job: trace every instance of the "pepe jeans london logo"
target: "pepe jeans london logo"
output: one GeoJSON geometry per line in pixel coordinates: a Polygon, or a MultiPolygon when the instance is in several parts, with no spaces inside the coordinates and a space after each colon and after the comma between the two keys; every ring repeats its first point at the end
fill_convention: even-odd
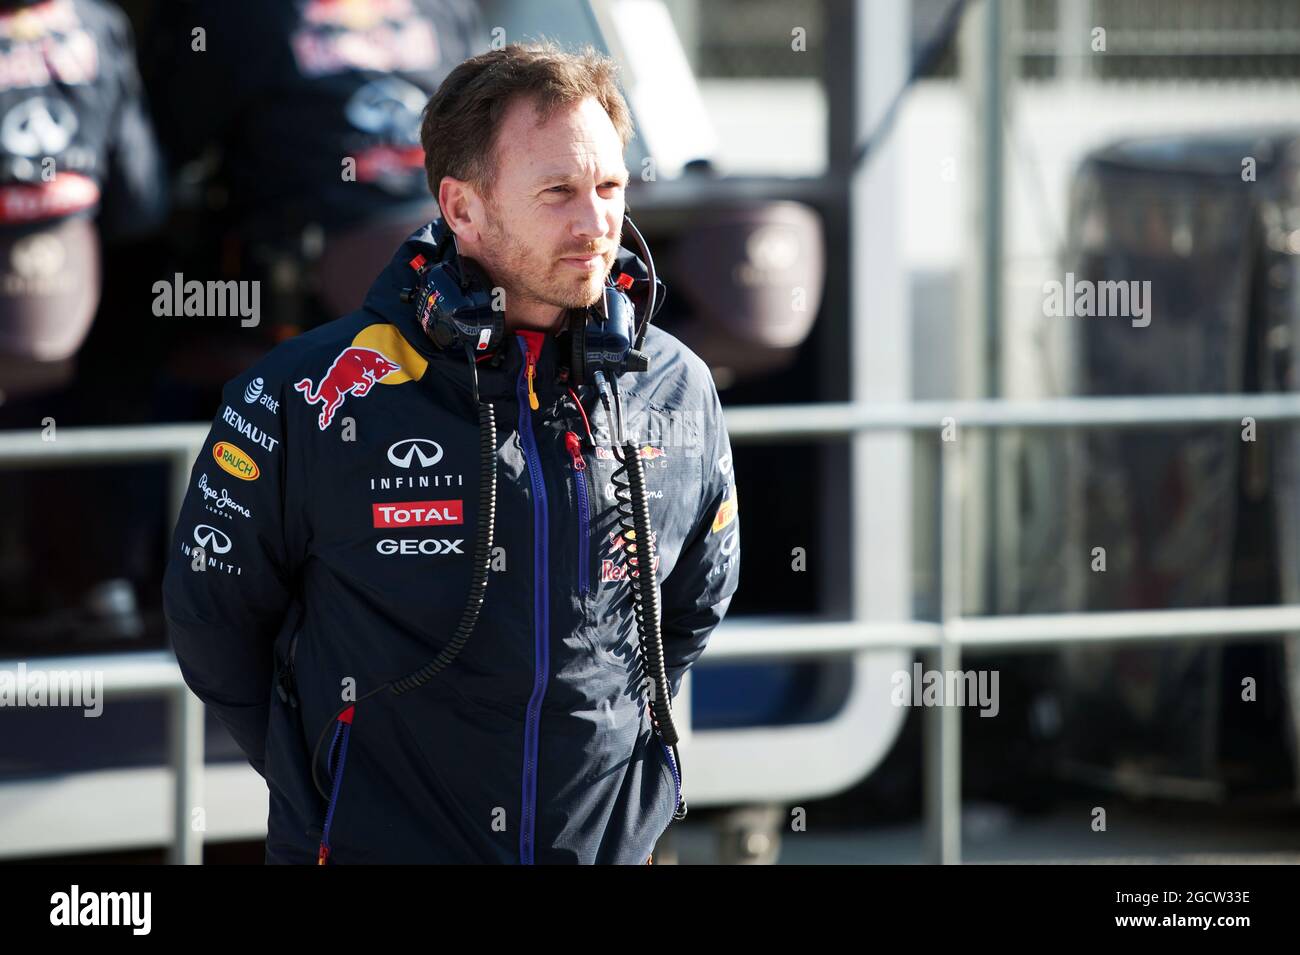
{"type": "Polygon", "coordinates": [[[246,518],[251,517],[249,509],[232,498],[225,487],[219,489],[211,487],[209,483],[207,473],[201,475],[197,486],[203,495],[204,509],[231,520],[232,513],[237,513],[246,518]]]}

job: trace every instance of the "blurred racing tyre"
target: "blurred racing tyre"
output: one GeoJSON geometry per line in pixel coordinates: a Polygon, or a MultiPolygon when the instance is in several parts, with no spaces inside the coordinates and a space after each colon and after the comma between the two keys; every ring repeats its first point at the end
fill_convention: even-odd
{"type": "Polygon", "coordinates": [[[85,340],[93,322],[100,297],[100,246],[94,224],[86,218],[71,216],[58,220],[0,226],[0,391],[11,398],[55,390],[68,384],[75,369],[73,358],[85,340]]]}
{"type": "Polygon", "coordinates": [[[683,231],[665,271],[672,276],[669,296],[680,291],[695,320],[671,323],[665,318],[664,326],[713,368],[720,380],[739,381],[764,375],[788,366],[811,331],[820,306],[825,278],[825,250],[821,218],[813,208],[791,201],[763,201],[735,207],[711,207],[700,210],[683,231]]]}

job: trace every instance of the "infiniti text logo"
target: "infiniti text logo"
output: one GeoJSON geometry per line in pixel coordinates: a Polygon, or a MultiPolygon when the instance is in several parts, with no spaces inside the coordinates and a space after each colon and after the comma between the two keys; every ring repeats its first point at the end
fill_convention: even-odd
{"type": "Polygon", "coordinates": [[[387,455],[389,461],[394,465],[403,469],[411,469],[413,458],[418,458],[420,468],[427,468],[437,463],[443,455],[443,449],[438,443],[429,439],[415,438],[402,440],[393,444],[389,449],[387,455]],[[432,451],[426,450],[426,446],[432,451]]]}

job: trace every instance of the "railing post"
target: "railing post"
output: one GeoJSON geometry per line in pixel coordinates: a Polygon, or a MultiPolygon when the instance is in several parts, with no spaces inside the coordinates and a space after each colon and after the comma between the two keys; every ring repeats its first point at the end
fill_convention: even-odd
{"type": "Polygon", "coordinates": [[[196,827],[192,810],[202,808],[203,827],[207,826],[206,809],[203,805],[203,777],[205,764],[204,743],[204,708],[202,702],[183,684],[170,694],[169,734],[170,738],[170,761],[174,774],[173,837],[169,850],[169,864],[201,865],[203,852],[203,828],[196,827]]]}
{"type": "MultiPolygon", "coordinates": [[[[961,709],[945,699],[942,705],[924,708],[923,715],[925,825],[925,854],[929,862],[940,864],[960,864],[961,857],[961,709]]],[[[938,439],[938,473],[940,484],[940,543],[939,552],[941,593],[939,647],[924,654],[926,668],[945,674],[961,668],[961,648],[953,638],[952,626],[962,613],[962,461],[959,439],[945,440],[941,434],[938,439]]]]}

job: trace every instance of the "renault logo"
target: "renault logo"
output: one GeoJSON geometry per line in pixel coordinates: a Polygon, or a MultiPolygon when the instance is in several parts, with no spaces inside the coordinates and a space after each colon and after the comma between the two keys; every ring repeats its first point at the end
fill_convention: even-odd
{"type": "Polygon", "coordinates": [[[443,449],[438,443],[429,439],[416,438],[400,440],[390,447],[387,454],[388,460],[394,465],[403,469],[411,469],[413,459],[418,457],[419,467],[426,468],[436,464],[443,456],[443,449]]]}

